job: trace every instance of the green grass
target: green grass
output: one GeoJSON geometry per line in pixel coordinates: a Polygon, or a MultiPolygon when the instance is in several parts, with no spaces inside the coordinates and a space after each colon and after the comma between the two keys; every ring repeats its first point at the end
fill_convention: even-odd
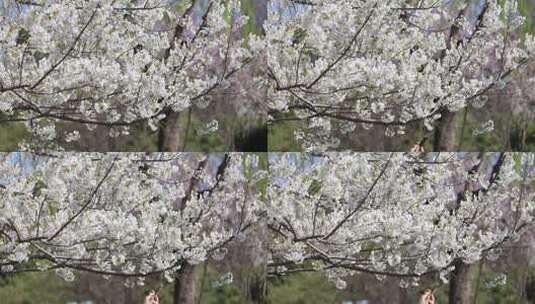
{"type": "MultiPolygon", "coordinates": [[[[184,151],[201,152],[229,151],[233,150],[233,136],[240,130],[253,126],[260,126],[263,122],[259,120],[253,123],[244,117],[236,117],[232,115],[218,115],[221,117],[212,117],[219,122],[219,129],[214,132],[205,134],[199,131],[204,129],[208,122],[194,113],[192,114],[188,126],[187,111],[180,116],[180,126],[177,133],[180,143],[180,149],[185,147],[184,151]]],[[[117,151],[140,151],[151,152],[158,150],[158,132],[152,131],[145,125],[136,125],[131,127],[130,135],[111,140],[110,149],[117,151]]],[[[4,123],[0,125],[0,151],[14,151],[18,150],[20,144],[27,141],[32,145],[38,148],[44,146],[40,143],[32,142],[31,135],[22,123],[4,123]]],[[[58,138],[62,138],[67,130],[72,131],[73,124],[66,125],[60,122],[56,125],[58,132],[58,138]]],[[[70,143],[65,145],[65,150],[80,150],[80,144],[85,143],[83,135],[79,143],[70,143]]],[[[99,136],[103,136],[94,132],[90,132],[89,137],[96,137],[91,142],[99,142],[99,136]]],[[[89,147],[89,150],[99,150],[99,146],[95,147],[89,147]]],[[[73,126],[78,128],[84,128],[82,126],[73,126]]],[[[88,132],[80,132],[83,134],[88,132]]]]}
{"type": "Polygon", "coordinates": [[[323,274],[317,273],[297,273],[270,283],[268,288],[269,292],[268,297],[268,303],[273,304],[313,304],[336,303],[342,303],[342,301],[348,299],[344,294],[336,289],[332,283],[328,282],[323,274]]]}
{"type": "Polygon", "coordinates": [[[534,5],[531,0],[520,0],[518,1],[519,5],[519,10],[522,15],[526,18],[523,28],[524,31],[532,33],[533,31],[533,21],[534,5]]]}
{"type": "Polygon", "coordinates": [[[256,7],[255,0],[242,0],[241,3],[241,9],[243,14],[249,17],[249,18],[244,27],[243,32],[246,37],[249,33],[259,34],[261,33],[261,27],[256,25],[256,7]]]}
{"type": "Polygon", "coordinates": [[[287,121],[283,122],[279,122],[272,124],[268,127],[268,151],[275,152],[297,152],[303,150],[300,144],[296,141],[294,133],[299,130],[303,130],[304,125],[303,122],[295,121],[287,121]]]}
{"type": "Polygon", "coordinates": [[[24,125],[20,123],[7,123],[0,126],[0,151],[13,151],[18,149],[18,143],[22,140],[28,137],[28,133],[24,125]]]}
{"type": "Polygon", "coordinates": [[[73,290],[70,289],[70,284],[62,280],[51,271],[46,273],[25,273],[17,275],[8,279],[0,279],[0,301],[5,304],[31,304],[35,303],[54,304],[63,304],[67,301],[74,298],[73,290]]]}

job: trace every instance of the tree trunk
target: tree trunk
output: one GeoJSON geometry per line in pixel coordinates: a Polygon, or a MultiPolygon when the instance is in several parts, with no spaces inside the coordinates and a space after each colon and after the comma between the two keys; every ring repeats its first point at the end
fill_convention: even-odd
{"type": "Polygon", "coordinates": [[[124,292],[124,299],[123,303],[127,304],[135,302],[134,301],[132,294],[132,288],[124,286],[123,288],[124,292]]]}
{"type": "Polygon", "coordinates": [[[445,110],[441,114],[442,116],[438,122],[438,124],[435,129],[434,136],[433,147],[433,151],[439,152],[442,151],[455,151],[456,147],[456,131],[457,127],[455,123],[455,119],[456,113],[445,110]]]}
{"type": "Polygon", "coordinates": [[[173,300],[173,304],[197,304],[197,300],[201,291],[199,289],[199,284],[200,280],[198,271],[196,271],[196,267],[189,264],[185,264],[182,268],[178,275],[178,277],[175,281],[173,300]]]}
{"type": "Polygon", "coordinates": [[[158,146],[158,150],[161,152],[178,152],[180,144],[179,135],[179,112],[168,110],[166,113],[166,117],[161,121],[161,125],[159,129],[158,146]]]}
{"type": "Polygon", "coordinates": [[[474,298],[474,286],[475,278],[474,271],[472,271],[472,265],[466,264],[460,260],[455,262],[455,270],[451,273],[451,277],[449,285],[449,304],[473,304],[474,298]]]}
{"type": "Polygon", "coordinates": [[[261,271],[255,272],[250,276],[249,280],[248,299],[248,303],[255,304],[263,304],[267,303],[267,299],[266,272],[264,267],[261,271]]]}
{"type": "Polygon", "coordinates": [[[479,293],[479,289],[481,284],[483,268],[484,264],[484,260],[480,260],[478,264],[478,271],[475,283],[475,286],[473,298],[473,304],[476,304],[477,302],[478,297],[479,293]]]}
{"type": "Polygon", "coordinates": [[[249,267],[246,267],[246,273],[242,274],[247,278],[245,288],[247,303],[256,304],[263,304],[267,303],[267,271],[268,251],[267,247],[268,233],[267,223],[265,221],[261,221],[255,225],[254,229],[249,232],[250,244],[246,247],[249,267]]]}
{"type": "Polygon", "coordinates": [[[401,304],[409,304],[413,303],[413,300],[412,302],[408,293],[408,288],[398,287],[399,294],[398,297],[398,303],[401,304]]]}
{"type": "Polygon", "coordinates": [[[268,6],[267,0],[256,0],[255,3],[255,10],[256,14],[255,18],[256,20],[255,24],[260,31],[264,31],[263,26],[268,14],[268,10],[267,6],[268,6]]]}

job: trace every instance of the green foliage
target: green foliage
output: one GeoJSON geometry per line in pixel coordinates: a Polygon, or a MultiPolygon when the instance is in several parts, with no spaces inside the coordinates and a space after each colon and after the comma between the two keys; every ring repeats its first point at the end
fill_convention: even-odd
{"type": "Polygon", "coordinates": [[[295,152],[302,151],[300,144],[296,141],[294,133],[302,127],[302,123],[295,121],[287,121],[285,122],[281,122],[275,123],[269,126],[268,133],[268,151],[281,152],[295,152]]]}
{"type": "Polygon", "coordinates": [[[533,23],[534,5],[532,1],[533,0],[518,0],[520,13],[526,18],[523,26],[523,30],[526,32],[532,33],[533,31],[533,23]]]}
{"type": "Polygon", "coordinates": [[[186,140],[185,147],[185,151],[225,151],[229,148],[227,143],[221,133],[224,129],[230,129],[229,124],[233,123],[231,120],[223,118],[218,120],[220,124],[220,130],[215,132],[201,135],[198,131],[202,129],[206,124],[206,122],[199,118],[197,115],[193,114],[189,117],[189,126],[188,123],[188,119],[186,115],[181,116],[181,129],[183,133],[179,135],[182,140],[182,144],[186,140]]]}
{"type": "Polygon", "coordinates": [[[325,277],[318,273],[299,273],[271,282],[268,287],[268,303],[273,304],[315,304],[338,303],[342,303],[346,298],[343,293],[339,292],[332,283],[328,282],[325,277]]]}
{"type": "Polygon", "coordinates": [[[513,304],[521,303],[522,302],[519,290],[515,287],[512,281],[511,277],[515,271],[518,271],[518,269],[512,269],[507,275],[507,279],[504,285],[491,286],[490,282],[492,282],[498,274],[492,271],[484,270],[480,277],[482,281],[479,285],[478,294],[478,303],[513,304]]]}
{"type": "MultiPolygon", "coordinates": [[[[193,112],[189,118],[186,111],[180,118],[180,126],[177,135],[180,140],[180,149],[184,148],[184,151],[201,152],[229,151],[233,150],[232,143],[233,136],[240,130],[248,128],[252,125],[247,118],[230,115],[217,115],[220,117],[215,117],[219,123],[219,130],[206,134],[198,131],[204,129],[208,123],[206,119],[193,112]],[[184,146],[184,139],[187,140],[184,146]]],[[[109,147],[110,150],[127,152],[140,151],[149,152],[158,150],[158,132],[151,131],[146,124],[138,124],[131,127],[130,136],[122,136],[111,140],[109,147]]],[[[27,141],[31,142],[31,135],[21,123],[0,123],[0,151],[16,151],[21,143],[27,141]]],[[[100,146],[83,146],[80,149],[80,144],[84,145],[87,144],[84,139],[85,130],[82,129],[82,139],[78,142],[71,143],[66,145],[66,150],[99,150],[100,146]]],[[[73,124],[65,124],[60,122],[57,126],[57,130],[58,138],[63,139],[65,134],[73,130],[73,124]]],[[[89,134],[89,138],[96,137],[88,142],[103,142],[109,140],[101,134],[89,134]]],[[[43,148],[41,143],[30,144],[37,148],[43,148]]],[[[257,121],[253,125],[261,125],[263,121],[257,121]]],[[[55,151],[55,146],[50,148],[55,151]]]]}
{"type": "MultiPolygon", "coordinates": [[[[212,132],[207,134],[203,134],[198,130],[203,130],[208,122],[192,112],[188,125],[188,120],[186,116],[181,116],[181,132],[180,136],[183,141],[186,137],[186,143],[184,151],[199,152],[233,151],[233,136],[241,130],[251,127],[251,124],[246,117],[238,117],[234,115],[220,115],[219,117],[215,117],[219,124],[219,128],[216,132],[212,132]]],[[[264,122],[260,121],[257,121],[252,125],[259,126],[264,122]]]]}
{"type": "Polygon", "coordinates": [[[531,266],[530,269],[526,283],[526,298],[528,301],[528,303],[535,304],[535,266],[531,266]]]}
{"type": "Polygon", "coordinates": [[[207,286],[208,290],[205,289],[204,292],[207,293],[204,300],[201,302],[204,304],[244,304],[247,302],[243,298],[239,289],[234,285],[226,285],[226,286],[215,288],[210,287],[212,286],[207,286]]]}
{"type": "MultiPolygon", "coordinates": [[[[478,135],[474,135],[474,131],[475,131],[481,126],[481,122],[476,119],[472,114],[468,113],[464,130],[464,133],[458,135],[459,139],[462,144],[461,149],[463,151],[496,151],[504,149],[502,140],[495,131],[491,132],[485,133],[478,135]]],[[[461,128],[457,128],[460,130],[462,129],[462,122],[458,122],[461,128]]]]}
{"type": "Polygon", "coordinates": [[[189,7],[191,6],[192,2],[192,0],[178,0],[180,1],[176,1],[175,5],[176,9],[180,14],[184,14],[189,7]]]}
{"type": "Polygon", "coordinates": [[[305,40],[307,36],[307,32],[304,30],[300,28],[296,30],[292,39],[292,40],[294,44],[299,44],[305,40]]]}
{"type": "Polygon", "coordinates": [[[149,126],[141,125],[132,126],[134,127],[131,133],[133,136],[126,138],[126,141],[124,145],[122,145],[121,150],[129,152],[138,151],[156,151],[158,147],[157,138],[156,134],[147,127],[149,126]]]}
{"type": "Polygon", "coordinates": [[[535,122],[531,122],[530,124],[526,126],[521,124],[522,123],[515,122],[510,133],[510,143],[512,151],[535,151],[535,122]]]}
{"type": "MultiPolygon", "coordinates": [[[[257,158],[257,163],[254,167],[249,158],[243,158],[244,169],[246,178],[250,180],[255,172],[259,170],[266,170],[267,172],[269,166],[268,157],[267,153],[246,153],[244,154],[255,155],[257,158]]],[[[260,192],[260,196],[264,199],[266,199],[268,183],[269,183],[268,176],[265,176],[257,181],[255,185],[256,189],[260,192]]]]}
{"type": "MultiPolygon", "coordinates": [[[[0,151],[14,151],[18,149],[18,143],[22,140],[28,137],[28,133],[25,128],[23,124],[19,123],[8,123],[4,124],[0,124],[0,151]]],[[[3,117],[0,113],[0,121],[3,117]]]]}
{"type": "MultiPolygon", "coordinates": [[[[246,302],[238,287],[234,282],[229,284],[217,284],[223,274],[209,266],[203,264],[195,270],[199,272],[201,280],[201,286],[202,290],[200,298],[199,304],[246,304],[246,302]]],[[[174,283],[167,283],[159,290],[160,304],[173,304],[173,299],[174,283]]]]}
{"type": "MultiPolygon", "coordinates": [[[[80,290],[75,283],[69,283],[61,279],[53,272],[37,272],[35,273],[23,273],[7,278],[0,277],[0,303],[5,304],[32,304],[36,303],[51,304],[62,304],[72,301],[78,301],[84,299],[90,300],[90,296],[80,294],[80,290]]],[[[223,274],[215,270],[211,267],[205,267],[201,266],[196,270],[200,272],[202,280],[202,292],[200,304],[247,304],[239,288],[235,282],[227,284],[214,284],[220,281],[223,274]]],[[[161,289],[159,290],[160,304],[172,304],[174,283],[166,283],[162,281],[161,289]]],[[[140,289],[148,291],[153,288],[147,286],[140,289]]],[[[142,299],[138,299],[135,303],[142,303],[142,299]]]]}
{"type": "Polygon", "coordinates": [[[255,0],[241,0],[241,9],[243,14],[248,17],[247,23],[245,25],[243,29],[243,34],[244,34],[246,38],[250,33],[257,34],[261,34],[261,29],[256,23],[256,7],[255,0]]]}
{"type": "Polygon", "coordinates": [[[63,304],[75,297],[74,292],[69,288],[71,285],[62,280],[51,271],[46,273],[24,273],[8,278],[0,279],[0,299],[3,304],[31,304],[35,303],[54,304],[63,304]]]}
{"type": "Polygon", "coordinates": [[[17,36],[16,41],[17,45],[23,44],[27,42],[29,40],[30,36],[30,35],[29,31],[23,28],[20,28],[19,32],[17,36]]]}
{"type": "MultiPolygon", "coordinates": [[[[461,144],[459,151],[476,151],[480,152],[491,151],[505,151],[509,150],[518,152],[535,150],[535,122],[525,122],[519,117],[509,117],[509,114],[493,113],[488,117],[484,115],[479,117],[480,113],[476,111],[469,111],[466,115],[466,121],[463,122],[463,118],[464,112],[459,112],[455,121],[457,128],[456,132],[457,136],[456,142],[461,144]],[[483,121],[487,121],[489,118],[495,122],[496,129],[490,132],[474,135],[474,131],[478,130],[482,127],[483,121]]],[[[431,151],[431,146],[429,142],[426,151],[431,151]]],[[[457,144],[455,148],[458,148],[457,144]]]]}
{"type": "Polygon", "coordinates": [[[317,195],[321,190],[322,186],[321,182],[317,180],[312,180],[308,189],[308,193],[313,196],[313,195],[317,195]]]}
{"type": "MultiPolygon", "coordinates": [[[[268,283],[268,296],[267,303],[274,304],[308,304],[341,303],[345,300],[351,300],[355,301],[366,297],[357,289],[351,286],[358,286],[359,277],[347,278],[348,288],[343,291],[337,290],[321,273],[297,273],[283,278],[271,279],[268,283]]],[[[73,283],[65,282],[52,272],[24,273],[7,278],[0,278],[0,298],[2,304],[31,304],[36,303],[63,304],[69,301],[79,300],[88,296],[80,294],[81,290],[73,283]]],[[[518,285],[520,274],[525,273],[526,268],[519,265],[510,267],[506,271],[507,279],[504,285],[487,284],[492,281],[501,273],[485,266],[480,275],[477,263],[472,269],[480,283],[474,282],[477,287],[477,303],[494,304],[511,304],[522,303],[520,295],[522,291],[518,285]]],[[[197,268],[202,279],[202,294],[200,304],[246,304],[247,302],[236,280],[223,284],[219,284],[224,273],[211,266],[197,268]]],[[[532,266],[525,284],[525,292],[528,303],[535,303],[535,268],[532,266]]],[[[162,283],[159,293],[161,304],[172,304],[174,283],[162,283]]],[[[436,292],[437,303],[448,303],[448,285],[441,285],[436,292]]],[[[248,276],[253,270],[235,270],[235,277],[248,276]]],[[[372,289],[384,290],[388,288],[373,280],[365,284],[375,284],[372,289]]],[[[146,286],[141,288],[147,291],[153,288],[146,286]]]]}
{"type": "MultiPolygon", "coordinates": [[[[515,286],[515,278],[522,277],[522,272],[525,272],[525,268],[519,265],[509,266],[505,272],[501,272],[493,269],[485,264],[477,263],[470,269],[474,273],[473,277],[477,280],[473,284],[476,288],[476,299],[475,303],[482,304],[514,304],[523,303],[522,300],[521,295],[523,291],[519,289],[519,286],[515,286]],[[505,284],[495,284],[496,281],[500,281],[499,277],[503,274],[507,275],[506,276],[505,284]]],[[[435,294],[437,303],[448,303],[448,285],[443,285],[435,294]]],[[[532,277],[535,273],[535,269],[532,269],[530,274],[532,277]]]]}

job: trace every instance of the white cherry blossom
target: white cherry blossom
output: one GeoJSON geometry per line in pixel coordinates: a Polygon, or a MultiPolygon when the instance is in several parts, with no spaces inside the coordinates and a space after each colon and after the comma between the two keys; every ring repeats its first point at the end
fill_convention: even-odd
{"type": "Polygon", "coordinates": [[[224,247],[238,235],[247,233],[249,227],[258,221],[263,205],[257,192],[253,190],[257,182],[266,176],[263,171],[250,169],[255,165],[254,156],[231,154],[207,156],[202,154],[114,154],[59,154],[31,157],[27,154],[1,154],[0,172],[0,273],[6,274],[19,272],[55,269],[66,279],[73,280],[73,271],[90,271],[105,275],[117,275],[129,277],[143,277],[152,273],[174,273],[185,264],[195,265],[212,257],[220,261],[227,252],[224,247]]]}
{"type": "Polygon", "coordinates": [[[525,231],[534,227],[535,215],[535,193],[531,190],[535,179],[535,166],[533,154],[485,153],[433,154],[411,153],[328,153],[317,156],[298,154],[278,154],[271,156],[268,215],[268,223],[272,232],[270,265],[273,274],[283,275],[300,271],[322,271],[338,286],[339,278],[359,272],[416,279],[429,272],[441,272],[446,275],[458,261],[471,264],[487,257],[493,257],[505,242],[514,241],[525,231]]]}
{"type": "Polygon", "coordinates": [[[403,134],[405,125],[422,121],[429,130],[434,129],[434,123],[446,113],[458,111],[473,104],[476,108],[482,106],[481,96],[492,88],[501,86],[509,80],[512,72],[524,66],[534,56],[533,36],[517,34],[524,18],[517,12],[517,1],[480,0],[476,1],[444,1],[429,0],[417,1],[395,0],[388,1],[366,0],[320,0],[300,1],[286,0],[301,9],[288,20],[287,15],[273,9],[266,26],[266,36],[263,42],[267,64],[266,71],[270,96],[271,122],[294,120],[304,121],[305,129],[296,136],[306,150],[321,151],[336,149],[340,142],[336,139],[342,132],[351,133],[354,128],[345,127],[346,124],[369,126],[378,125],[387,126],[387,136],[403,134]]]}

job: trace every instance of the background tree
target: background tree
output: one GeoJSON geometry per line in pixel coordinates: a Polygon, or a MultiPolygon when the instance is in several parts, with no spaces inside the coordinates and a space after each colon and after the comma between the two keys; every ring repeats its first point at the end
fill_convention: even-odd
{"type": "Polygon", "coordinates": [[[270,165],[271,183],[269,188],[270,202],[268,211],[269,225],[274,237],[270,250],[272,257],[270,264],[272,273],[282,275],[305,271],[321,271],[341,290],[348,284],[342,278],[358,273],[370,273],[382,279],[388,276],[400,276],[404,287],[419,283],[418,279],[426,274],[439,273],[442,280],[450,282],[450,303],[472,303],[474,288],[469,265],[483,259],[496,259],[503,244],[515,240],[534,223],[534,193],[527,188],[533,181],[533,155],[495,154],[431,154],[427,155],[401,154],[333,153],[311,158],[293,154],[274,157],[270,165]]]}
{"type": "Polygon", "coordinates": [[[262,170],[244,176],[244,167],[254,165],[254,157],[236,154],[213,157],[195,154],[108,154],[61,154],[37,158],[39,162],[30,168],[27,160],[19,161],[13,160],[26,155],[14,154],[4,155],[0,167],[0,174],[2,198],[0,202],[0,268],[2,275],[31,271],[54,270],[68,281],[75,280],[73,270],[91,272],[102,275],[124,277],[132,284],[142,282],[147,275],[162,274],[169,280],[176,280],[175,303],[192,303],[198,292],[197,280],[190,280],[194,266],[210,258],[222,260],[228,250],[227,245],[236,238],[244,239],[248,229],[259,219],[260,201],[252,186],[256,179],[263,178],[262,170]]]}
{"type": "Polygon", "coordinates": [[[340,136],[354,132],[357,126],[368,128],[375,126],[384,127],[387,136],[404,135],[416,122],[423,122],[429,131],[435,129],[435,134],[426,136],[431,143],[435,137],[434,150],[455,150],[455,129],[444,127],[453,125],[453,113],[469,106],[482,107],[486,101],[485,93],[493,87],[502,87],[510,78],[514,71],[526,65],[533,52],[533,40],[530,34],[523,40],[515,34],[524,21],[517,11],[516,1],[437,1],[401,1],[288,1],[299,6],[298,13],[289,20],[284,14],[273,14],[267,26],[265,46],[267,50],[267,73],[270,80],[270,119],[273,124],[292,120],[303,121],[303,129],[297,131],[297,138],[305,149],[324,150],[338,147],[340,136]],[[489,61],[498,63],[489,68],[489,61]]]}
{"type": "MultiPolygon", "coordinates": [[[[228,87],[233,77],[251,61],[253,54],[246,49],[243,37],[239,33],[246,19],[240,12],[239,1],[179,1],[174,4],[160,1],[43,1],[35,2],[3,1],[4,13],[0,20],[0,41],[2,48],[0,64],[0,110],[5,121],[22,121],[33,135],[48,143],[56,138],[56,128],[63,123],[74,123],[93,130],[100,125],[113,136],[128,134],[130,126],[145,122],[153,129],[159,129],[158,151],[176,151],[180,149],[178,114],[196,105],[207,107],[216,90],[228,87]]],[[[75,140],[81,135],[79,130],[60,136],[68,142],[75,140]]]]}

